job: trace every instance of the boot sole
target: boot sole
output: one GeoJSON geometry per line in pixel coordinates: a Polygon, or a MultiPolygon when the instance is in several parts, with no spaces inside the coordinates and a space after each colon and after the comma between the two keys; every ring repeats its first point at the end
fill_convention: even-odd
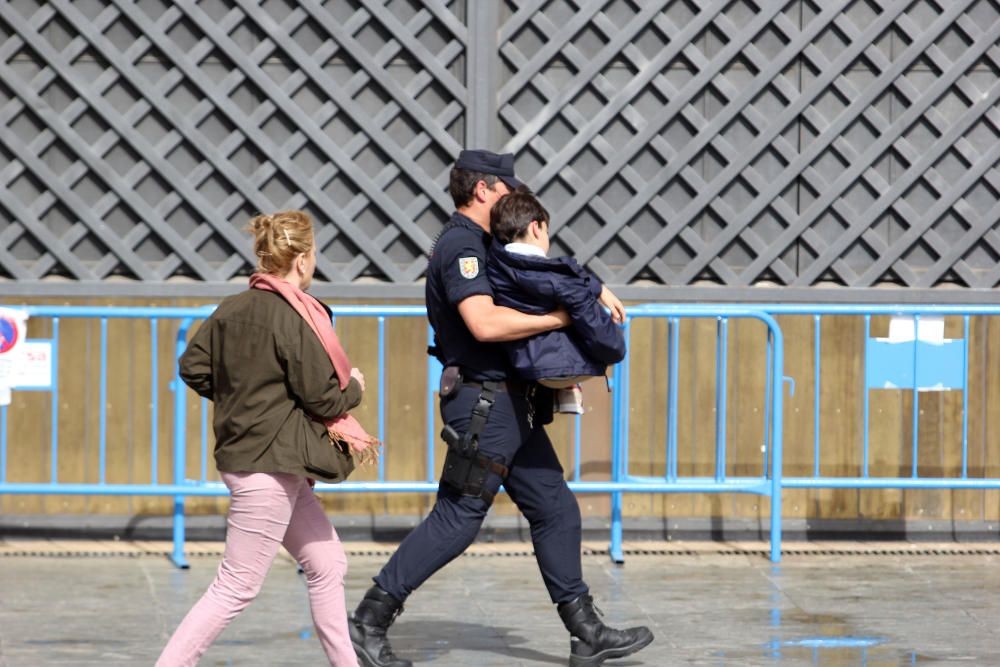
{"type": "MultiPolygon", "coordinates": [[[[372,657],[354,637],[359,632],[356,627],[353,618],[349,619],[348,627],[353,647],[362,667],[383,667],[383,663],[372,657]]],[[[405,663],[411,665],[413,663],[405,663]]]]}
{"type": "Polygon", "coordinates": [[[569,667],[599,667],[604,661],[612,659],[623,658],[635,653],[649,645],[655,637],[650,633],[629,646],[607,649],[592,656],[570,656],[569,667]]]}
{"type": "Polygon", "coordinates": [[[358,645],[354,644],[354,649],[362,667],[378,667],[378,665],[370,660],[367,654],[358,647],[358,645]]]}
{"type": "MultiPolygon", "coordinates": [[[[362,667],[383,667],[383,664],[372,658],[370,656],[366,651],[356,643],[352,641],[352,645],[362,667]]],[[[412,662],[404,663],[412,667],[412,662]]]]}
{"type": "Polygon", "coordinates": [[[355,625],[353,618],[349,618],[348,624],[349,634],[357,657],[363,667],[378,667],[378,665],[372,661],[369,655],[355,639],[355,634],[358,632],[355,625]]]}

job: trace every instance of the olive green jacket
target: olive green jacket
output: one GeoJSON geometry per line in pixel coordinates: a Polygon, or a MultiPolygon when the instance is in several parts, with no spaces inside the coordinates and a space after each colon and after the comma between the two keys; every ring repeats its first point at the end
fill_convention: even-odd
{"type": "Polygon", "coordinates": [[[353,378],[342,392],[331,361],[320,341],[304,319],[278,294],[251,288],[225,299],[197,331],[180,359],[180,374],[185,383],[200,395],[214,401],[215,458],[218,471],[288,473],[334,482],[343,481],[354,467],[350,455],[330,442],[323,423],[313,418],[332,419],[359,405],[362,397],[361,385],[353,378]]]}

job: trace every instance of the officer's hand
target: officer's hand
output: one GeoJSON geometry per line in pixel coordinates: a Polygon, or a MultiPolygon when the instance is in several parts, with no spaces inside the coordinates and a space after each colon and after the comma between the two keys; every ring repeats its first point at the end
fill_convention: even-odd
{"type": "Polygon", "coordinates": [[[350,373],[351,377],[357,380],[360,385],[363,392],[365,391],[365,380],[363,375],[361,371],[357,368],[352,368],[350,373]]]}
{"type": "Polygon", "coordinates": [[[599,302],[610,310],[611,315],[613,322],[620,324],[624,322],[626,314],[624,305],[607,287],[602,285],[602,290],[599,298],[599,302]]]}

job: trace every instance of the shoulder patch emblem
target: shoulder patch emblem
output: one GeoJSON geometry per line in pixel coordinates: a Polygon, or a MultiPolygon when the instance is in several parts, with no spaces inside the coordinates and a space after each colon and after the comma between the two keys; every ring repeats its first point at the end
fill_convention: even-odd
{"type": "Polygon", "coordinates": [[[462,277],[469,279],[475,278],[479,273],[478,257],[464,257],[459,259],[459,267],[462,277]]]}

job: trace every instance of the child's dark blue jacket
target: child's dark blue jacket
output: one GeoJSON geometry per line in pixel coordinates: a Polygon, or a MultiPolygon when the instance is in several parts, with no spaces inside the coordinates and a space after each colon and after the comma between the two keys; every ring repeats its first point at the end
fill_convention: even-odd
{"type": "Polygon", "coordinates": [[[621,361],[626,353],[623,333],[598,301],[603,286],[594,274],[581,266],[571,257],[550,258],[510,253],[499,242],[493,241],[489,247],[487,257],[487,274],[494,293],[494,304],[533,314],[548,313],[562,305],[569,314],[574,326],[533,336],[504,344],[513,365],[522,378],[531,380],[580,375],[603,375],[608,365],[621,361]]]}

